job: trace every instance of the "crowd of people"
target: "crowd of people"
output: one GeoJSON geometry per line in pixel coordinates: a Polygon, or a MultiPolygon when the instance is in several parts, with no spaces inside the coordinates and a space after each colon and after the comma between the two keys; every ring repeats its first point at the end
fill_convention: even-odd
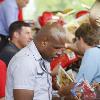
{"type": "Polygon", "coordinates": [[[89,15],[90,22],[89,23],[85,22],[78,27],[75,32],[75,37],[73,43],[69,43],[66,37],[66,32],[62,24],[57,21],[58,22],[47,22],[38,32],[33,39],[32,28],[30,24],[23,21],[22,14],[22,8],[25,7],[29,0],[12,0],[12,3],[8,0],[3,0],[5,1],[0,2],[0,15],[0,100],[63,100],[88,100],[86,99],[85,99],[82,91],[74,91],[75,93],[71,90],[75,90],[76,84],[81,83],[79,82],[84,82],[84,80],[88,81],[88,84],[94,87],[95,89],[96,97],[94,96],[95,97],[89,100],[93,100],[100,99],[100,61],[99,63],[100,55],[100,33],[99,20],[100,16],[99,11],[97,14],[96,10],[98,11],[100,3],[100,0],[96,0],[95,4],[91,7],[89,15]],[[58,53],[58,57],[60,55],[60,51],[66,48],[70,49],[81,55],[82,59],[78,72],[75,78],[75,81],[68,85],[67,84],[63,87],[59,87],[56,81],[55,82],[56,88],[55,90],[53,86],[54,82],[51,80],[58,75],[60,62],[51,70],[51,68],[50,64],[52,60],[55,53],[58,53]],[[57,89],[56,95],[53,94],[53,91],[56,91],[57,89]]]}

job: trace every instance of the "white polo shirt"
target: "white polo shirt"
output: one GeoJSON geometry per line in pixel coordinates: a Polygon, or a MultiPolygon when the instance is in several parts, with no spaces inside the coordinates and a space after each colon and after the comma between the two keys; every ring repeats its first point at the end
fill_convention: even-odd
{"type": "Polygon", "coordinates": [[[15,55],[11,60],[8,66],[7,77],[6,95],[6,100],[14,100],[13,97],[13,89],[19,89],[34,90],[34,95],[33,100],[52,100],[52,86],[51,81],[52,79],[49,73],[50,73],[50,64],[48,62],[44,61],[45,62],[45,68],[44,66],[40,66],[41,61],[43,61],[43,60],[44,59],[40,60],[42,58],[33,42],[31,42],[28,46],[24,48],[15,55]]]}

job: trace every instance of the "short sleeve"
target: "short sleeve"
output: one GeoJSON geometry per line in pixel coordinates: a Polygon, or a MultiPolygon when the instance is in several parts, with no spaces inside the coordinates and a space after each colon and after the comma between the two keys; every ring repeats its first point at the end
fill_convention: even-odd
{"type": "Polygon", "coordinates": [[[0,61],[0,97],[4,97],[5,95],[5,90],[6,78],[6,65],[1,59],[0,61]]]}
{"type": "Polygon", "coordinates": [[[23,59],[17,61],[16,64],[14,64],[15,67],[12,74],[14,81],[13,79],[14,83],[14,87],[12,88],[17,89],[23,89],[34,90],[35,84],[35,64],[34,59],[32,62],[32,60],[27,58],[23,58],[23,59]]]}
{"type": "Polygon", "coordinates": [[[88,80],[89,83],[92,83],[95,78],[95,76],[98,71],[98,60],[96,56],[97,56],[95,52],[93,51],[94,52],[91,51],[87,52],[86,52],[82,60],[82,61],[77,77],[77,81],[82,80],[80,79],[85,80],[83,79],[88,80]]]}

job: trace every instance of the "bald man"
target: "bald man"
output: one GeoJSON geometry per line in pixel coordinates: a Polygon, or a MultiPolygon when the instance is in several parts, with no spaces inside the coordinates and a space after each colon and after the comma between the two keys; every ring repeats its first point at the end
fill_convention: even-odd
{"type": "Polygon", "coordinates": [[[52,91],[51,76],[53,72],[50,71],[50,65],[48,61],[46,60],[50,60],[50,59],[55,51],[59,50],[60,48],[64,47],[64,46],[66,39],[66,33],[62,26],[61,25],[57,23],[52,23],[54,24],[50,24],[43,27],[36,36],[35,35],[34,41],[30,42],[30,44],[20,51],[13,57],[8,66],[7,81],[6,96],[6,100],[13,100],[14,97],[14,100],[48,100],[52,100],[52,91]],[[11,73],[13,74],[10,74],[11,73]]]}

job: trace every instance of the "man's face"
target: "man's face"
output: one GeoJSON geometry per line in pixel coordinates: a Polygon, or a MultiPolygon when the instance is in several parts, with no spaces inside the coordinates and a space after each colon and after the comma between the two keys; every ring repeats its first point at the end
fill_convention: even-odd
{"type": "Polygon", "coordinates": [[[24,27],[24,25],[18,34],[17,41],[22,49],[24,47],[31,41],[32,41],[33,37],[32,35],[32,31],[30,27],[24,27]]]}
{"type": "Polygon", "coordinates": [[[50,37],[49,36],[47,37],[43,36],[45,37],[40,37],[38,41],[39,41],[38,44],[38,49],[42,56],[43,57],[46,59],[49,59],[54,56],[55,53],[59,51],[62,47],[64,47],[65,42],[60,42],[62,41],[61,38],[58,40],[54,39],[56,38],[50,37]]]}
{"type": "Polygon", "coordinates": [[[26,6],[28,4],[29,0],[16,0],[19,7],[22,8],[26,6]]]}
{"type": "Polygon", "coordinates": [[[82,38],[78,39],[79,38],[76,38],[76,42],[75,42],[78,49],[81,54],[85,53],[84,52],[84,45],[85,43],[82,38]]]}
{"type": "Polygon", "coordinates": [[[63,46],[64,47],[66,40],[66,34],[62,27],[60,26],[54,25],[56,26],[45,27],[41,32],[36,35],[35,39],[35,43],[38,49],[42,56],[43,57],[46,59],[50,59],[53,55],[55,52],[59,51],[59,48],[60,50],[63,46]]]}

